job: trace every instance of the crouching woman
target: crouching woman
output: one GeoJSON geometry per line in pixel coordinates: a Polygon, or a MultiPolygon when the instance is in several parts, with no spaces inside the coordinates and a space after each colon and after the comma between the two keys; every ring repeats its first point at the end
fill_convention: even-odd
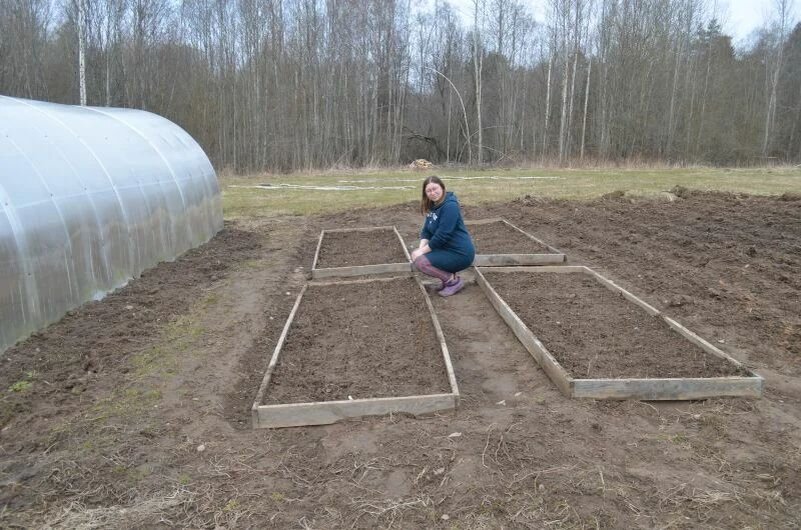
{"type": "Polygon", "coordinates": [[[420,235],[420,245],[410,255],[416,269],[425,274],[441,280],[437,290],[441,296],[450,296],[460,291],[465,284],[458,273],[471,265],[475,256],[475,249],[462,217],[459,204],[454,194],[447,191],[441,179],[435,176],[429,176],[423,183],[421,206],[421,213],[426,217],[420,235]]]}

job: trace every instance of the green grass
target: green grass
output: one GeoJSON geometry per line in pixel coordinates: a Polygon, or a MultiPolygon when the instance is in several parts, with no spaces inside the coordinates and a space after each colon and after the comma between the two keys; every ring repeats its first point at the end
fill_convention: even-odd
{"type": "Polygon", "coordinates": [[[678,186],[694,189],[736,192],[760,195],[780,195],[785,192],[801,193],[801,168],[719,169],[703,168],[669,169],[499,169],[476,170],[436,168],[426,172],[403,170],[332,172],[312,174],[225,176],[220,179],[223,195],[224,215],[226,219],[332,213],[363,207],[383,206],[419,200],[421,183],[428,174],[436,174],[442,177],[450,191],[455,191],[464,205],[506,200],[526,195],[542,197],[587,200],[615,191],[622,191],[631,196],[656,196],[678,186]],[[407,186],[411,189],[365,189],[342,191],[295,189],[280,189],[277,184],[313,186],[351,186],[366,187],[407,186]],[[260,184],[270,184],[277,187],[270,189],[253,188],[260,184]],[[464,181],[464,177],[482,177],[464,181]]]}
{"type": "Polygon", "coordinates": [[[19,393],[29,391],[32,386],[32,382],[25,380],[21,380],[16,382],[9,387],[9,391],[19,393]]]}
{"type": "MultiPolygon", "coordinates": [[[[136,377],[141,380],[152,375],[174,374],[178,371],[179,357],[188,353],[195,340],[203,333],[204,329],[196,324],[190,316],[184,315],[173,321],[168,323],[164,328],[162,339],[158,344],[138,354],[131,359],[136,377]]],[[[216,294],[199,302],[199,306],[206,307],[213,304],[216,294]]]]}
{"type": "Polygon", "coordinates": [[[15,393],[23,393],[29,391],[33,385],[32,381],[37,378],[38,374],[35,370],[30,371],[25,371],[24,378],[16,382],[10,386],[8,390],[15,393]]]}
{"type": "MultiPolygon", "coordinates": [[[[118,441],[119,431],[112,429],[103,429],[108,425],[140,422],[139,433],[150,427],[158,428],[157,418],[148,416],[148,412],[163,401],[163,390],[180,368],[180,358],[189,355],[195,355],[194,345],[206,330],[198,323],[197,315],[208,310],[218,302],[218,295],[211,293],[195,302],[189,312],[165,324],[158,339],[153,346],[137,353],[131,357],[129,379],[127,384],[113,389],[108,395],[95,401],[88,414],[76,422],[64,422],[52,428],[50,437],[54,442],[60,439],[71,439],[75,444],[75,451],[100,451],[113,446],[118,441]],[[81,437],[87,433],[91,433],[91,440],[86,440],[81,437]]],[[[28,379],[34,378],[36,374],[32,372],[26,374],[28,379]]]]}
{"type": "Polygon", "coordinates": [[[125,388],[115,390],[111,396],[96,401],[90,410],[91,421],[114,419],[130,419],[135,415],[143,415],[162,400],[162,391],[155,389],[148,389],[129,386],[125,388]]]}

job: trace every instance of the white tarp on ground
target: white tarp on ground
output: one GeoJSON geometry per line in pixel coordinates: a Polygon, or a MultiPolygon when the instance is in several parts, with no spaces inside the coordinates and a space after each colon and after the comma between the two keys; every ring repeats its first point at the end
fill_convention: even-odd
{"type": "Polygon", "coordinates": [[[179,126],[153,113],[127,109],[68,106],[0,96],[0,351],[63,316],[65,312],[89,300],[98,299],[161,261],[170,260],[211,239],[222,227],[222,205],[216,174],[202,148],[179,126]]]}

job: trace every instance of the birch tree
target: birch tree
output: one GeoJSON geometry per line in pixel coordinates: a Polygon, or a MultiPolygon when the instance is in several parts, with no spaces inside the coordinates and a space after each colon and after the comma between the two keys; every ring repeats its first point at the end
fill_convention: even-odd
{"type": "Polygon", "coordinates": [[[86,2],[83,0],[77,0],[77,29],[78,51],[79,98],[81,106],[86,106],[87,102],[86,87],[86,67],[85,62],[86,34],[87,30],[86,25],[86,2]]]}
{"type": "Polygon", "coordinates": [[[762,149],[762,156],[767,157],[769,153],[771,134],[774,125],[776,113],[777,89],[784,64],[784,44],[790,23],[791,11],[791,0],[774,0],[774,12],[777,37],[775,59],[769,63],[766,73],[768,79],[769,93],[765,119],[764,134],[762,149]]]}
{"type": "Polygon", "coordinates": [[[481,40],[481,28],[483,25],[483,0],[473,0],[474,7],[473,28],[473,55],[474,77],[477,138],[477,163],[481,166],[483,159],[483,136],[482,113],[482,81],[483,59],[483,52],[481,40]]]}
{"type": "Polygon", "coordinates": [[[737,47],[714,20],[710,0],[549,0],[547,23],[538,26],[522,0],[474,0],[466,22],[443,0],[435,0],[431,8],[406,0],[0,0],[0,93],[59,102],[115,105],[152,110],[178,123],[197,139],[217,168],[242,172],[399,164],[424,156],[437,163],[548,163],[551,159],[567,165],[583,160],[760,165],[768,158],[801,163],[801,28],[792,29],[792,0],[779,0],[774,22],[737,47]]]}

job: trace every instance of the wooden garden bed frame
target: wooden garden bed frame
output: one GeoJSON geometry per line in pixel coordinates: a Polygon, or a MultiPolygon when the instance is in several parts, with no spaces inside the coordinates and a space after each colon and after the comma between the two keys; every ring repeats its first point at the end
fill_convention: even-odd
{"type": "Polygon", "coordinates": [[[588,379],[574,378],[568,373],[492,287],[483,275],[480,268],[476,268],[476,279],[493,306],[525,347],[564,395],[574,398],[656,400],[689,400],[728,396],[757,398],[762,396],[763,378],[747,369],[738,361],[661,312],[586,266],[531,267],[491,268],[491,272],[526,274],[549,273],[575,273],[588,275],[612,291],[619,293],[651,315],[659,317],[674,331],[709,354],[724,359],[748,372],[749,376],[731,376],[708,378],[648,378],[588,379]]]}
{"type": "Polygon", "coordinates": [[[524,254],[476,254],[473,264],[475,266],[495,267],[508,266],[543,265],[551,265],[564,263],[567,259],[564,253],[533,236],[502,218],[490,218],[486,219],[466,221],[468,227],[476,225],[490,224],[500,222],[547,249],[550,251],[546,253],[524,254]]]}
{"type": "Polygon", "coordinates": [[[283,329],[276,346],[252,408],[252,422],[254,428],[273,428],[330,424],[341,420],[366,416],[396,413],[406,413],[418,415],[454,409],[458,406],[459,392],[451,360],[442,330],[429,297],[421,281],[415,277],[415,281],[421,290],[438,339],[451,391],[450,393],[377,398],[266,405],[262,404],[287,336],[304,294],[309,285],[319,286],[388,281],[397,280],[398,276],[393,278],[368,279],[334,282],[315,282],[304,286],[297,298],[283,329]]]}
{"type": "Polygon", "coordinates": [[[411,258],[403,240],[395,226],[380,226],[376,227],[337,229],[322,230],[318,242],[312,266],[311,273],[313,279],[318,279],[334,277],[348,277],[389,273],[402,273],[411,271],[411,258]],[[325,268],[317,268],[320,252],[324,238],[327,233],[346,232],[365,232],[378,231],[380,230],[392,230],[395,234],[402,249],[407,259],[405,263],[374,264],[368,265],[325,268]]]}

